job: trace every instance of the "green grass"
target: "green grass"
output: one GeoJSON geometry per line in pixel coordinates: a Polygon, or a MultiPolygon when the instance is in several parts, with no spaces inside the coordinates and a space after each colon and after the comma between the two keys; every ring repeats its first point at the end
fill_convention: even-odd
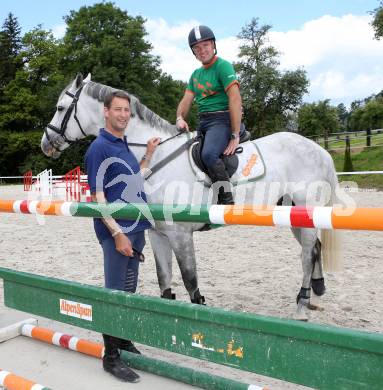
{"type": "MultiPolygon", "coordinates": [[[[354,171],[383,171],[383,147],[371,147],[358,152],[351,151],[351,155],[354,171]]],[[[339,176],[339,181],[354,181],[362,188],[375,188],[383,191],[383,174],[369,174],[367,175],[347,175],[339,176]]],[[[343,172],[344,157],[344,153],[336,153],[332,152],[331,154],[333,158],[337,172],[343,172]]]]}

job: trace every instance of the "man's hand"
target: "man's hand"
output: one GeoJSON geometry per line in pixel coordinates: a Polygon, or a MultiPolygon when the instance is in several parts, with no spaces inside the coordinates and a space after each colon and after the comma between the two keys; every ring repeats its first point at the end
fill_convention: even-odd
{"type": "Polygon", "coordinates": [[[149,158],[151,158],[155,150],[161,141],[161,138],[157,137],[153,137],[147,141],[147,147],[145,155],[149,158]]]}
{"type": "Polygon", "coordinates": [[[188,124],[183,118],[179,117],[178,119],[177,117],[176,125],[177,129],[182,130],[187,130],[185,131],[189,132],[189,128],[188,124]]]}
{"type": "Polygon", "coordinates": [[[230,155],[234,154],[239,144],[239,139],[238,137],[234,139],[231,139],[223,154],[226,155],[230,155]]]}
{"type": "Polygon", "coordinates": [[[116,250],[123,255],[128,257],[132,257],[133,255],[133,250],[132,245],[128,237],[123,233],[118,233],[114,238],[115,242],[116,250]]]}

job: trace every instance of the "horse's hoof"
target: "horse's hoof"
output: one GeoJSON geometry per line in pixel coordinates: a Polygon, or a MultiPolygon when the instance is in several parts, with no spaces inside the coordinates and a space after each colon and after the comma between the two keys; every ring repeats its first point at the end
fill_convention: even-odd
{"type": "Polygon", "coordinates": [[[194,298],[191,299],[191,302],[195,304],[203,305],[207,305],[205,303],[205,297],[201,295],[199,289],[197,289],[194,294],[194,298]]]}
{"type": "Polygon", "coordinates": [[[326,290],[324,282],[324,278],[318,278],[316,279],[312,278],[311,281],[311,286],[313,291],[315,295],[320,296],[322,296],[325,292],[326,290]]]}
{"type": "Polygon", "coordinates": [[[293,317],[294,320],[308,322],[309,318],[307,314],[303,312],[299,313],[295,313],[295,315],[293,317]]]}
{"type": "Polygon", "coordinates": [[[296,320],[301,321],[308,321],[309,319],[308,308],[309,304],[308,302],[302,303],[300,300],[298,303],[296,312],[294,316],[292,317],[296,320]]]}
{"type": "Polygon", "coordinates": [[[164,290],[161,296],[161,298],[173,300],[177,299],[176,298],[176,296],[173,292],[172,294],[171,288],[169,288],[164,290]]]}

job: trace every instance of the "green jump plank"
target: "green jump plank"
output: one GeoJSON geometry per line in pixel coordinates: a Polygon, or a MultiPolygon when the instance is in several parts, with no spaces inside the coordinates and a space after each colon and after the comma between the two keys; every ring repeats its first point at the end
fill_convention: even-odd
{"type": "Polygon", "coordinates": [[[133,353],[122,351],[122,358],[130,367],[162,376],[173,379],[180,382],[189,384],[193,386],[197,386],[203,389],[212,390],[252,390],[267,390],[263,388],[257,385],[252,386],[248,384],[200,371],[196,370],[157,359],[150,358],[143,355],[138,355],[133,353]]]}
{"type": "Polygon", "coordinates": [[[0,268],[0,277],[4,279],[4,294],[6,306],[37,315],[95,331],[133,340],[146,345],[248,371],[320,389],[381,389],[383,382],[383,335],[340,328],[260,316],[247,313],[234,313],[225,310],[127,293],[0,268]]]}

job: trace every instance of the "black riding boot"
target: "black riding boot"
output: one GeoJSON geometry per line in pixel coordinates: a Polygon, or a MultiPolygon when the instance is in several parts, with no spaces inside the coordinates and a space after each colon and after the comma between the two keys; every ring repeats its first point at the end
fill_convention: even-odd
{"type": "Polygon", "coordinates": [[[120,340],[117,338],[103,334],[104,343],[105,349],[103,360],[103,366],[104,370],[110,373],[117,378],[123,381],[130,382],[138,382],[140,377],[123,362],[120,357],[119,348],[120,340]]]}
{"type": "Polygon", "coordinates": [[[227,183],[225,187],[229,187],[231,186],[229,178],[223,161],[220,158],[213,166],[208,169],[210,177],[213,183],[222,182],[222,185],[219,186],[218,195],[218,199],[217,204],[224,204],[233,205],[234,203],[233,197],[231,191],[225,191],[224,184],[227,183]]]}

